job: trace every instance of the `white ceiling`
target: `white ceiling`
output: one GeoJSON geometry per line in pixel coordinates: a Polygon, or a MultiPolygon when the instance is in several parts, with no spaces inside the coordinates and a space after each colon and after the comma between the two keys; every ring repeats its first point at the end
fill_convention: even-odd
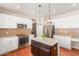
{"type": "MultiPolygon", "coordinates": [[[[24,17],[26,17],[34,19],[38,18],[39,14],[39,8],[38,7],[39,3],[0,3],[0,11],[1,13],[5,13],[19,16],[24,17]],[[17,8],[17,5],[21,6],[19,7],[21,8],[17,8]]],[[[79,4],[75,4],[77,5],[73,7],[72,4],[73,3],[51,3],[50,6],[51,8],[50,13],[51,11],[51,16],[54,16],[65,13],[72,11],[78,10],[79,8],[79,4]]],[[[49,4],[47,3],[42,3],[39,5],[43,6],[40,8],[40,11],[41,17],[48,17],[49,15],[49,4]]]]}

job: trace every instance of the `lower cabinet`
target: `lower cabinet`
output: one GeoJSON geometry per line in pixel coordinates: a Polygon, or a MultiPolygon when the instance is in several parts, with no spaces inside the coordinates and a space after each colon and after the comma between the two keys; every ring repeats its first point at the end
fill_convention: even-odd
{"type": "Polygon", "coordinates": [[[31,51],[34,56],[58,56],[58,44],[56,43],[55,45],[51,46],[46,45],[42,43],[35,41],[32,40],[31,43],[32,41],[31,46],[31,51]]]}
{"type": "Polygon", "coordinates": [[[50,53],[51,57],[52,55],[54,56],[58,56],[58,44],[55,44],[55,45],[51,47],[50,51],[51,55],[50,53]]]}
{"type": "Polygon", "coordinates": [[[0,38],[0,55],[5,54],[14,50],[18,49],[18,37],[13,36],[15,37],[4,38],[0,38]]]}
{"type": "Polygon", "coordinates": [[[34,45],[31,45],[31,51],[35,57],[36,56],[39,55],[37,54],[38,52],[38,47],[34,45]]]}
{"type": "Polygon", "coordinates": [[[58,41],[60,47],[61,47],[71,50],[71,37],[70,36],[58,35],[53,35],[53,39],[58,41]]]}

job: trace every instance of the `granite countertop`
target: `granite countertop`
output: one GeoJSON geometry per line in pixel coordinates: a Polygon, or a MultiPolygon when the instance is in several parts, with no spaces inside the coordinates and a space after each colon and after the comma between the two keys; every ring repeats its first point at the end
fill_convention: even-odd
{"type": "Polygon", "coordinates": [[[14,35],[16,36],[0,36],[0,39],[6,38],[17,37],[19,36],[14,35]]]}
{"type": "Polygon", "coordinates": [[[40,37],[36,37],[31,40],[34,40],[40,42],[47,45],[52,46],[56,44],[57,43],[59,42],[57,41],[52,38],[46,38],[40,37]]]}

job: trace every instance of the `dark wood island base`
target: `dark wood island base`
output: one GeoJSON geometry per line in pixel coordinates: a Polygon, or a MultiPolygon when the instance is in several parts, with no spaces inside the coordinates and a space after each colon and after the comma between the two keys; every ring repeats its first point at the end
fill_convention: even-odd
{"type": "Polygon", "coordinates": [[[43,40],[39,38],[34,38],[33,40],[32,38],[31,45],[31,51],[34,56],[58,56],[58,45],[57,41],[56,41],[51,38],[52,39],[46,38],[48,39],[43,40]]]}

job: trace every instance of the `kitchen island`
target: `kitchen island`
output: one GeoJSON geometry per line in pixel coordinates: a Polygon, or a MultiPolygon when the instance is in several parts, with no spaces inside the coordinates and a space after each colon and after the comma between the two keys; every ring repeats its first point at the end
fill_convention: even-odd
{"type": "Polygon", "coordinates": [[[57,41],[52,39],[53,38],[48,38],[36,37],[37,38],[33,38],[31,42],[31,51],[34,56],[58,56],[59,52],[58,54],[59,51],[57,50],[59,50],[58,43],[57,41]]]}

